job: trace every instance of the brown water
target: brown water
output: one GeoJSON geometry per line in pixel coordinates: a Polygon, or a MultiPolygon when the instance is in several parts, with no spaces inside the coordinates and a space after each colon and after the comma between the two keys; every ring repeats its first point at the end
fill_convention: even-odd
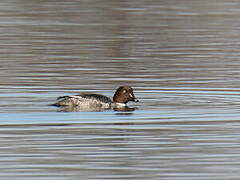
{"type": "Polygon", "coordinates": [[[59,180],[92,179],[128,179],[213,180],[240,179],[240,173],[240,63],[239,59],[240,51],[240,3],[235,0],[203,0],[199,1],[189,0],[151,1],[147,0],[133,1],[82,0],[54,1],[6,0],[0,2],[0,136],[0,179],[8,180],[23,179],[55,179],[59,180]],[[127,112],[108,111],[100,112],[58,112],[58,108],[49,106],[58,96],[86,92],[102,93],[111,97],[117,87],[125,84],[133,87],[136,95],[141,102],[137,104],[129,104],[136,110],[127,112]]]}

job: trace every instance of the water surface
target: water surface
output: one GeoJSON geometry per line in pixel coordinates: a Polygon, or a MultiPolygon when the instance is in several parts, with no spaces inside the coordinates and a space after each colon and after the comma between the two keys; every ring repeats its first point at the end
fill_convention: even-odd
{"type": "Polygon", "coordinates": [[[0,1],[0,99],[0,179],[55,179],[59,180],[76,179],[170,179],[174,180],[221,179],[239,179],[240,157],[240,117],[240,101],[239,90],[240,60],[239,62],[240,3],[233,0],[211,0],[195,1],[191,0],[151,1],[85,1],[81,0],[59,1],[44,1],[0,1]],[[82,92],[101,93],[111,97],[119,85],[131,85],[141,103],[129,103],[136,110],[124,112],[111,110],[100,112],[61,112],[55,107],[50,106],[58,96],[74,94],[82,92]]]}

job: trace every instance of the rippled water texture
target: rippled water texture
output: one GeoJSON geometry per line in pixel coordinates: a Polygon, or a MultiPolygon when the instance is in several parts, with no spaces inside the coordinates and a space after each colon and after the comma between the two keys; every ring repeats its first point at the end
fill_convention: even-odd
{"type": "Polygon", "coordinates": [[[85,0],[35,0],[2,0],[0,4],[0,142],[0,179],[8,180],[49,179],[63,180],[92,179],[123,179],[214,180],[239,179],[240,175],[240,69],[239,52],[240,38],[240,3],[235,0],[179,0],[161,1],[141,0],[135,1],[85,0]],[[135,96],[139,98],[140,103],[128,105],[135,111],[71,112],[59,112],[58,108],[50,106],[58,96],[76,94],[82,92],[101,93],[111,97],[119,85],[129,85],[134,88],[135,96]]]}

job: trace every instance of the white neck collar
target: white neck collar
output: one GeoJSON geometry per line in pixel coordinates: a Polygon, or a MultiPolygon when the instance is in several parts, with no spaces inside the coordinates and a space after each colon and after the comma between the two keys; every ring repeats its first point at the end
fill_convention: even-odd
{"type": "Polygon", "coordinates": [[[124,103],[116,103],[114,104],[118,107],[125,107],[127,105],[124,103]]]}

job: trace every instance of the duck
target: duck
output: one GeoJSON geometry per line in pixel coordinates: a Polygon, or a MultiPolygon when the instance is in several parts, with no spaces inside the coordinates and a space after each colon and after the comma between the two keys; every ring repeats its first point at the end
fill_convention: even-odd
{"type": "Polygon", "coordinates": [[[66,96],[61,96],[57,98],[58,101],[52,105],[59,107],[67,107],[69,108],[76,107],[79,109],[99,109],[97,110],[104,109],[117,108],[122,107],[126,107],[128,102],[130,101],[134,102],[138,102],[140,101],[135,98],[132,87],[128,86],[120,86],[115,92],[113,97],[112,99],[104,95],[100,94],[82,94],[66,96]]]}

